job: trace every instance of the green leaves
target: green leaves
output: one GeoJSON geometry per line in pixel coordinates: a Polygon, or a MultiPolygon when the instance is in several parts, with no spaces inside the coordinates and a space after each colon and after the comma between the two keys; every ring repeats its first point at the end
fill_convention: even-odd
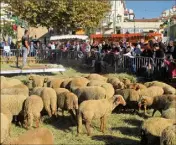
{"type": "Polygon", "coordinates": [[[36,26],[39,24],[48,28],[51,26],[51,27],[55,27],[59,29],[65,29],[74,30],[78,28],[79,27],[88,28],[86,27],[92,28],[96,28],[101,20],[103,19],[105,15],[110,9],[110,5],[108,1],[106,0],[75,0],[23,0],[3,0],[11,6],[10,10],[16,15],[22,19],[26,21],[32,26],[36,26]]]}

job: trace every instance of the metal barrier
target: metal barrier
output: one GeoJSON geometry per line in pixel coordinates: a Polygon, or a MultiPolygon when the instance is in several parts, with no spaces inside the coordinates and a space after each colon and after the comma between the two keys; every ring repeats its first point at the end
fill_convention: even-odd
{"type": "MultiPolygon", "coordinates": [[[[167,69],[168,68],[164,66],[164,59],[157,58],[153,59],[153,58],[137,56],[133,57],[134,56],[128,56],[121,54],[111,54],[113,53],[106,54],[102,54],[98,52],[95,52],[91,55],[95,56],[89,60],[90,56],[90,53],[84,53],[80,51],[68,51],[56,50],[42,49],[44,50],[39,49],[39,50],[32,52],[31,51],[28,55],[28,63],[56,63],[60,64],[62,60],[68,61],[71,60],[75,60],[80,62],[78,63],[86,63],[86,60],[90,61],[95,60],[103,61],[107,63],[110,66],[114,68],[114,72],[117,72],[118,69],[120,69],[124,72],[126,72],[149,78],[161,78],[166,75],[167,69]]],[[[20,63],[22,62],[23,50],[11,49],[11,51],[7,53],[2,50],[0,51],[1,59],[1,63],[6,63],[4,62],[12,63],[17,62],[17,58],[20,63]]]]}

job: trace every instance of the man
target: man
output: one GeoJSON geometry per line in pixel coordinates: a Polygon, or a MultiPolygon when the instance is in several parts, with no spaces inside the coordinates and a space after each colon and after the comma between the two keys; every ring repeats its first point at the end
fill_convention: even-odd
{"type": "Polygon", "coordinates": [[[22,42],[23,52],[23,64],[22,68],[24,68],[26,66],[27,60],[27,55],[28,55],[30,50],[29,41],[29,30],[25,30],[24,35],[22,38],[22,42]]]}

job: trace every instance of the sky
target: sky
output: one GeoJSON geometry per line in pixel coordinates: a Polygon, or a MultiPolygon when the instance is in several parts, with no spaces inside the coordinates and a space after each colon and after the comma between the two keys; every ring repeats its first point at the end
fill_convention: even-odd
{"type": "Polygon", "coordinates": [[[143,18],[147,19],[145,18],[156,18],[160,16],[163,11],[171,8],[176,2],[176,0],[135,0],[137,1],[133,0],[125,0],[126,4],[126,7],[129,9],[133,9],[135,14],[135,18],[138,19],[143,18]]]}

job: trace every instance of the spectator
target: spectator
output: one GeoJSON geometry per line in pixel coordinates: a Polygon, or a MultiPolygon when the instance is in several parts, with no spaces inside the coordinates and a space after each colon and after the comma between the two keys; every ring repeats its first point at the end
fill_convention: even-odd
{"type": "Polygon", "coordinates": [[[170,41],[167,47],[166,51],[166,55],[172,58],[172,54],[174,51],[174,45],[173,41],[170,41]]]}
{"type": "Polygon", "coordinates": [[[53,41],[51,44],[51,50],[55,50],[56,46],[55,48],[55,45],[53,41]]]}
{"type": "Polygon", "coordinates": [[[154,47],[155,58],[164,58],[164,53],[163,49],[160,48],[158,43],[156,43],[152,46],[154,47]]]}

